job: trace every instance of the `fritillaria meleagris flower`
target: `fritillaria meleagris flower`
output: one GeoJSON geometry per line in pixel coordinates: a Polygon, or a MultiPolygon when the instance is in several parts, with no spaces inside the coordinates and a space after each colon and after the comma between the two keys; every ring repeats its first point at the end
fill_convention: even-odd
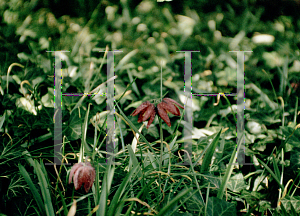
{"type": "Polygon", "coordinates": [[[146,120],[150,117],[150,118],[147,125],[147,130],[149,127],[154,119],[156,114],[157,114],[166,122],[169,127],[171,126],[171,123],[167,113],[169,112],[177,116],[180,116],[180,112],[177,106],[178,106],[183,109],[185,108],[180,104],[172,99],[168,98],[164,98],[156,107],[151,103],[148,101],[142,103],[131,115],[134,116],[138,114],[139,114],[138,123],[142,122],[146,120]]]}
{"type": "Polygon", "coordinates": [[[165,122],[170,128],[171,124],[171,123],[167,113],[169,112],[173,114],[173,115],[180,116],[180,112],[177,106],[178,106],[183,109],[185,108],[180,104],[174,100],[170,98],[164,98],[157,106],[157,110],[158,114],[165,122]]]}
{"type": "Polygon", "coordinates": [[[152,123],[154,119],[156,114],[155,107],[153,104],[148,101],[147,101],[145,102],[144,102],[130,115],[135,116],[138,114],[139,114],[138,121],[138,123],[142,122],[146,120],[150,117],[150,118],[147,125],[147,130],[151,124],[152,123]]]}
{"type": "Polygon", "coordinates": [[[75,185],[75,190],[77,190],[81,188],[82,184],[84,184],[84,188],[86,193],[88,193],[94,182],[95,178],[95,170],[91,165],[89,162],[84,162],[86,163],[81,162],[80,163],[76,163],[72,168],[69,177],[69,185],[72,181],[72,177],[73,177],[74,187],[75,185]]]}

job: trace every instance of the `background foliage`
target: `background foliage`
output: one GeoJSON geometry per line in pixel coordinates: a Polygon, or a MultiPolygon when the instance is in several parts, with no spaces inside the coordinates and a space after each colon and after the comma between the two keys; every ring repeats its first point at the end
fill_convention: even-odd
{"type": "Polygon", "coordinates": [[[123,0],[119,1],[60,0],[11,0],[0,2],[1,21],[0,28],[0,76],[0,153],[0,213],[7,215],[67,215],[72,205],[78,215],[132,215],[140,213],[155,215],[254,215],[262,214],[297,215],[300,211],[299,185],[300,151],[299,107],[298,103],[300,76],[299,48],[300,44],[299,0],[260,1],[256,0],[204,1],[205,0],[164,2],[123,0]],[[245,146],[246,162],[254,164],[233,166],[227,165],[234,159],[236,143],[236,97],[220,98],[219,104],[215,106],[216,97],[209,96],[193,97],[193,153],[190,161],[195,165],[180,166],[184,138],[182,134],[185,119],[171,116],[171,128],[156,118],[148,130],[137,122],[137,118],[129,115],[145,100],[160,100],[161,74],[162,67],[162,93],[176,101],[184,103],[184,54],[179,50],[201,50],[192,56],[192,81],[193,93],[232,93],[236,91],[236,54],[230,50],[253,50],[245,55],[245,146]],[[77,93],[90,92],[98,86],[97,95],[84,98],[63,96],[63,157],[71,164],[89,155],[98,173],[92,191],[86,195],[83,190],[76,191],[67,182],[70,166],[65,165],[54,167],[43,163],[53,163],[54,57],[50,51],[65,50],[71,51],[62,55],[62,93],[77,93]],[[100,95],[106,92],[106,57],[102,50],[123,50],[115,55],[115,97],[118,103],[115,128],[116,144],[116,163],[100,164],[106,162],[106,97],[100,95]],[[80,146],[87,143],[85,154],[80,146]],[[164,145],[159,144],[163,134],[164,145]],[[135,140],[136,133],[140,141],[135,140]]]}

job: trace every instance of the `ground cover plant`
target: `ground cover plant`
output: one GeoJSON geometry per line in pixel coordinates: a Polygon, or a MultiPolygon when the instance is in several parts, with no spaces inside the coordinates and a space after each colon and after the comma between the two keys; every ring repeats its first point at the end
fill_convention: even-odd
{"type": "Polygon", "coordinates": [[[0,77],[0,215],[212,215],[300,215],[299,181],[300,171],[300,140],[299,117],[300,70],[299,49],[300,45],[299,1],[277,1],[281,10],[268,6],[267,1],[174,1],[125,0],[119,1],[39,1],[12,0],[0,2],[1,18],[0,77]],[[73,96],[62,96],[62,139],[60,155],[63,165],[53,165],[55,156],[54,145],[54,80],[55,60],[53,51],[68,50],[61,55],[62,63],[62,93],[73,93],[73,96]],[[237,93],[237,54],[233,50],[253,51],[244,54],[245,89],[244,118],[245,122],[245,139],[237,139],[237,97],[217,93],[237,93]],[[187,113],[184,78],[186,57],[182,50],[201,51],[192,55],[192,113],[187,113]],[[107,109],[106,87],[109,82],[114,82],[114,125],[109,124],[110,113],[107,109]],[[107,81],[107,54],[113,50],[123,51],[114,53],[114,77],[107,81]],[[185,137],[184,131],[187,127],[186,114],[192,115],[193,126],[190,130],[193,137],[185,137]],[[187,164],[183,162],[187,150],[184,145],[187,139],[192,143],[191,155],[187,159],[187,164]],[[246,165],[242,163],[235,164],[237,157],[236,152],[244,152],[246,165]],[[111,128],[114,134],[114,141],[107,135],[111,128]],[[107,142],[114,143],[114,149],[107,149],[107,142]],[[90,93],[90,95],[74,96],[80,93],[90,93]]]}

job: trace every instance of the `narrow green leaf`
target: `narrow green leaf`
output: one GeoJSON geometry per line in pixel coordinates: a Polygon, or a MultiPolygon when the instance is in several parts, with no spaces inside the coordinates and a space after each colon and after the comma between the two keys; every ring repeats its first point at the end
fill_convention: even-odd
{"type": "Polygon", "coordinates": [[[58,191],[58,192],[61,198],[61,200],[63,205],[64,215],[67,215],[68,214],[68,210],[65,200],[65,198],[62,193],[59,187],[58,186],[56,190],[58,191]]]}
{"type": "Polygon", "coordinates": [[[20,164],[18,165],[20,172],[20,173],[24,178],[30,189],[36,202],[37,202],[39,210],[41,215],[46,215],[46,213],[44,205],[42,201],[41,195],[40,194],[36,188],[29,175],[25,168],[20,164]]]}
{"type": "Polygon", "coordinates": [[[138,53],[138,50],[136,49],[134,50],[133,50],[127,54],[120,60],[118,64],[115,68],[115,72],[116,72],[121,69],[122,69],[122,68],[129,60],[129,59],[138,53]]]}
{"type": "Polygon", "coordinates": [[[277,164],[275,159],[273,155],[272,156],[272,160],[275,173],[278,179],[280,179],[280,172],[277,164]]]}
{"type": "Polygon", "coordinates": [[[280,205],[282,211],[281,215],[288,216],[289,216],[289,215],[286,210],[284,206],[285,205],[280,205]],[[282,215],[282,213],[283,213],[283,214],[282,215]]]}
{"type": "Polygon", "coordinates": [[[192,188],[188,188],[190,189],[187,189],[183,191],[180,193],[170,201],[167,205],[163,207],[159,213],[158,212],[157,216],[161,216],[165,215],[166,212],[177,202],[182,199],[183,199],[186,194],[192,191],[192,188]]]}
{"type": "Polygon", "coordinates": [[[115,211],[120,203],[121,198],[126,189],[127,185],[131,180],[131,178],[136,172],[138,168],[138,166],[135,166],[126,176],[123,180],[117,191],[114,195],[113,200],[111,202],[107,216],[115,216],[115,211]]]}
{"type": "Polygon", "coordinates": [[[46,173],[47,173],[44,166],[42,162],[39,165],[38,161],[35,160],[35,164],[34,168],[39,180],[41,190],[45,206],[46,214],[48,216],[55,216],[54,211],[50,194],[49,188],[50,186],[49,181],[46,180],[46,173]]]}
{"type": "Polygon", "coordinates": [[[101,186],[101,191],[99,203],[99,207],[96,213],[97,216],[100,216],[105,215],[107,204],[107,196],[108,198],[107,191],[107,175],[108,169],[105,173],[103,180],[102,187],[101,186]]]}
{"type": "MultiPolygon", "coordinates": [[[[144,193],[144,191],[150,187],[151,187],[152,183],[157,179],[154,178],[152,179],[144,185],[143,189],[139,191],[138,195],[135,197],[138,198],[144,193]]],[[[129,216],[134,205],[134,203],[135,202],[131,201],[132,203],[128,209],[125,215],[125,216],[129,216]]],[[[125,202],[125,199],[122,200],[125,202]]],[[[145,194],[147,192],[146,190],[145,194]]]]}
{"type": "Polygon", "coordinates": [[[258,158],[256,159],[265,167],[275,180],[283,191],[284,189],[284,188],[282,184],[281,185],[280,181],[272,170],[262,161],[258,158]]]}
{"type": "Polygon", "coordinates": [[[201,168],[201,171],[199,172],[203,173],[209,169],[209,166],[210,164],[214,153],[220,137],[220,135],[222,131],[222,129],[220,129],[220,130],[211,143],[209,149],[208,149],[206,154],[205,154],[201,168]]]}
{"type": "Polygon", "coordinates": [[[86,141],[87,127],[88,127],[89,117],[90,105],[92,104],[89,104],[88,107],[88,109],[85,116],[84,123],[82,127],[82,142],[84,146],[84,151],[88,153],[91,153],[92,151],[91,147],[89,146],[88,145],[86,141]]]}
{"type": "Polygon", "coordinates": [[[96,213],[97,216],[102,216],[106,215],[107,201],[108,195],[110,191],[112,180],[114,173],[114,168],[112,168],[112,157],[110,157],[109,161],[108,161],[105,173],[103,179],[101,189],[101,191],[99,203],[99,207],[96,213]]]}
{"type": "Polygon", "coordinates": [[[243,133],[240,138],[238,143],[237,148],[235,148],[231,156],[231,158],[229,162],[229,164],[227,168],[224,176],[222,182],[221,187],[219,189],[217,196],[217,198],[222,199],[222,198],[224,194],[225,189],[228,182],[232,173],[233,169],[234,166],[233,161],[235,161],[237,156],[236,153],[240,151],[241,143],[245,140],[241,138],[245,137],[243,133]]]}
{"type": "MultiPolygon", "coordinates": [[[[139,178],[142,178],[143,176],[141,169],[141,168],[137,159],[131,147],[131,145],[127,145],[126,147],[127,147],[132,163],[133,167],[134,168],[138,167],[138,173],[137,173],[139,178]]],[[[131,169],[131,167],[128,168],[131,169]]]]}
{"type": "Polygon", "coordinates": [[[134,79],[133,79],[131,71],[127,68],[127,72],[130,82],[133,82],[132,87],[132,88],[137,95],[140,96],[140,93],[135,82],[135,81],[137,77],[134,79]]]}
{"type": "Polygon", "coordinates": [[[156,170],[158,166],[157,160],[156,162],[155,159],[151,153],[150,153],[148,149],[147,150],[147,155],[148,155],[151,162],[151,166],[152,165],[154,170],[156,170]]]}
{"type": "Polygon", "coordinates": [[[291,203],[291,212],[293,216],[297,216],[297,214],[295,209],[293,205],[291,203]]]}
{"type": "Polygon", "coordinates": [[[0,117],[0,131],[1,131],[3,124],[5,120],[6,114],[6,112],[4,112],[4,115],[0,117]]]}

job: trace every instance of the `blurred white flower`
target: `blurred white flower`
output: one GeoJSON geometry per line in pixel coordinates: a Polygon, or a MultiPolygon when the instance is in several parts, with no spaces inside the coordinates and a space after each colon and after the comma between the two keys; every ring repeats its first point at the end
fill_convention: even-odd
{"type": "Polygon", "coordinates": [[[254,35],[252,38],[253,43],[257,44],[261,44],[270,45],[274,42],[275,38],[273,35],[265,34],[256,34],[258,35],[254,35]]]}

